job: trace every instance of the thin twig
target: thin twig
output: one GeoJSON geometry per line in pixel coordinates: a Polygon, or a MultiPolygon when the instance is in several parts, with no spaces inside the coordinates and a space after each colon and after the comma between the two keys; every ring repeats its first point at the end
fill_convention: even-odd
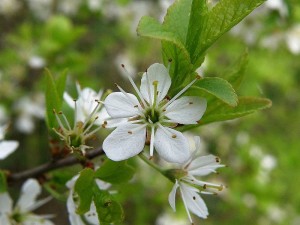
{"type": "MultiPolygon", "coordinates": [[[[79,159],[74,156],[70,156],[66,158],[65,158],[55,161],[40,165],[40,166],[20,172],[16,173],[12,173],[8,175],[8,181],[11,182],[23,180],[33,177],[38,177],[50,171],[64,167],[73,165],[81,162],[79,159]]],[[[85,156],[88,159],[92,159],[96,157],[104,154],[102,147],[100,147],[93,150],[88,151],[85,156]]]]}

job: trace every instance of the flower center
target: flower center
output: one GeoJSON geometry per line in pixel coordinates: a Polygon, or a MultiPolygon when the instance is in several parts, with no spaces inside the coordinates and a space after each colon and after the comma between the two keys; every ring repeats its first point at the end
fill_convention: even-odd
{"type": "Polygon", "coordinates": [[[150,108],[146,110],[145,115],[146,120],[149,121],[149,120],[153,123],[155,123],[159,121],[160,117],[160,112],[155,109],[153,110],[150,108]]]}

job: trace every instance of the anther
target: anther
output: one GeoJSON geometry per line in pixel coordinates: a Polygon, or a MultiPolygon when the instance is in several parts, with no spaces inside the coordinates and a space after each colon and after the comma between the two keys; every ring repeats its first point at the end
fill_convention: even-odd
{"type": "Polygon", "coordinates": [[[138,108],[138,105],[134,105],[134,108],[138,108]]]}
{"type": "Polygon", "coordinates": [[[215,159],[218,164],[220,162],[220,158],[216,157],[215,159]]]}
{"type": "Polygon", "coordinates": [[[177,137],[174,133],[172,136],[172,138],[176,138],[177,137]]]}
{"type": "Polygon", "coordinates": [[[203,189],[206,189],[207,187],[207,185],[205,183],[203,186],[203,189]]]}
{"type": "Polygon", "coordinates": [[[194,104],[192,103],[194,102],[189,102],[190,105],[194,104]]]}
{"type": "Polygon", "coordinates": [[[199,74],[196,76],[196,80],[197,78],[198,80],[202,78],[199,74]]]}
{"type": "Polygon", "coordinates": [[[60,112],[57,113],[61,115],[63,114],[61,110],[60,112]]]}
{"type": "Polygon", "coordinates": [[[122,67],[125,68],[124,64],[121,64],[122,67]]]}
{"type": "Polygon", "coordinates": [[[172,60],[170,57],[168,60],[171,64],[172,60]]]}
{"type": "Polygon", "coordinates": [[[197,197],[193,196],[193,200],[196,200],[196,198],[197,197]]]}
{"type": "Polygon", "coordinates": [[[128,134],[132,134],[132,131],[128,131],[128,134]]]}

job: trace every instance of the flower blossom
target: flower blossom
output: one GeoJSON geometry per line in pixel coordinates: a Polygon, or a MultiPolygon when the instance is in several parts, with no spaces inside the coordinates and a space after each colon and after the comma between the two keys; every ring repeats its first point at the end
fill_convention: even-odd
{"type": "MultiPolygon", "coordinates": [[[[194,153],[189,160],[185,163],[181,169],[172,170],[178,175],[175,179],[175,184],[172,189],[169,195],[169,203],[173,210],[176,211],[175,204],[175,198],[177,189],[179,188],[184,205],[190,221],[193,225],[193,222],[190,213],[191,212],[199,217],[203,218],[207,218],[208,214],[208,210],[205,203],[199,194],[214,194],[213,188],[219,191],[223,190],[223,185],[220,185],[202,181],[196,177],[204,176],[216,171],[216,169],[225,166],[220,163],[220,159],[217,157],[212,155],[202,156],[196,156],[196,151],[194,153]]],[[[200,138],[195,136],[196,150],[200,147],[200,138]]]]}
{"type": "Polygon", "coordinates": [[[13,202],[11,198],[7,192],[3,193],[0,193],[0,225],[14,225],[18,224],[29,225],[55,225],[51,221],[46,219],[52,216],[40,216],[32,213],[32,211],[49,201],[49,198],[41,200],[36,200],[37,196],[41,193],[41,187],[38,182],[34,179],[29,179],[23,184],[20,198],[19,199],[14,208],[13,207],[13,202]]]}
{"type": "Polygon", "coordinates": [[[171,84],[171,79],[165,66],[161,64],[155,63],[149,67],[142,77],[140,89],[135,85],[131,77],[128,75],[129,80],[138,95],[139,99],[134,95],[126,92],[118,86],[120,92],[115,92],[108,95],[103,104],[111,118],[124,118],[128,121],[118,125],[116,129],[103,141],[103,149],[108,157],[112,160],[117,161],[124,160],[139,154],[143,149],[146,142],[150,142],[150,157],[153,157],[154,148],[163,159],[170,162],[179,163],[185,162],[190,157],[188,144],[187,140],[181,132],[172,129],[179,124],[197,124],[204,113],[206,109],[206,99],[193,96],[186,96],[179,98],[198,78],[194,80],[173,97],[170,101],[166,97],[171,84]]]}
{"type": "Polygon", "coordinates": [[[4,159],[9,155],[15,151],[18,147],[20,142],[11,140],[8,141],[4,140],[5,132],[5,131],[7,128],[7,126],[5,124],[4,126],[0,126],[0,160],[4,159]]]}
{"type": "Polygon", "coordinates": [[[54,111],[59,127],[58,129],[52,128],[66,144],[66,145],[72,152],[76,151],[80,151],[84,154],[86,149],[92,148],[86,145],[86,141],[92,137],[102,127],[100,126],[92,130],[94,124],[95,126],[100,119],[103,123],[102,117],[104,116],[101,113],[102,104],[100,103],[100,99],[102,95],[102,90],[98,94],[93,90],[89,88],[84,88],[82,91],[80,87],[77,83],[78,96],[79,94],[78,100],[74,100],[66,93],[64,93],[64,98],[67,103],[74,109],[74,122],[72,126],[63,112],[58,112],[54,111]]]}
{"type": "MultiPolygon", "coordinates": [[[[70,190],[69,195],[67,201],[67,207],[69,215],[69,220],[71,225],[85,225],[87,224],[83,221],[82,216],[76,213],[76,201],[74,201],[74,190],[75,184],[79,176],[80,175],[75,175],[72,179],[68,181],[66,185],[70,190]]],[[[92,202],[90,208],[90,210],[83,215],[84,219],[91,225],[100,225],[98,218],[98,216],[94,202],[92,202]]],[[[96,179],[97,186],[102,190],[107,190],[111,185],[98,179],[96,179]]]]}

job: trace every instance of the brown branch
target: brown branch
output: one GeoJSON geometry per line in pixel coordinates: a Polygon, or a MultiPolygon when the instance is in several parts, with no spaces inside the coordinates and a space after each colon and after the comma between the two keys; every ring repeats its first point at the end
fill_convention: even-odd
{"type": "MultiPolygon", "coordinates": [[[[31,169],[26,170],[21,172],[9,174],[8,177],[8,181],[11,182],[23,180],[33,177],[38,177],[42,175],[47,172],[58,169],[64,167],[73,165],[81,162],[77,157],[73,156],[70,156],[66,158],[44,164],[41,165],[31,169]]],[[[96,157],[104,154],[104,153],[101,147],[100,147],[93,150],[88,151],[85,156],[88,159],[92,159],[96,157]]]]}

